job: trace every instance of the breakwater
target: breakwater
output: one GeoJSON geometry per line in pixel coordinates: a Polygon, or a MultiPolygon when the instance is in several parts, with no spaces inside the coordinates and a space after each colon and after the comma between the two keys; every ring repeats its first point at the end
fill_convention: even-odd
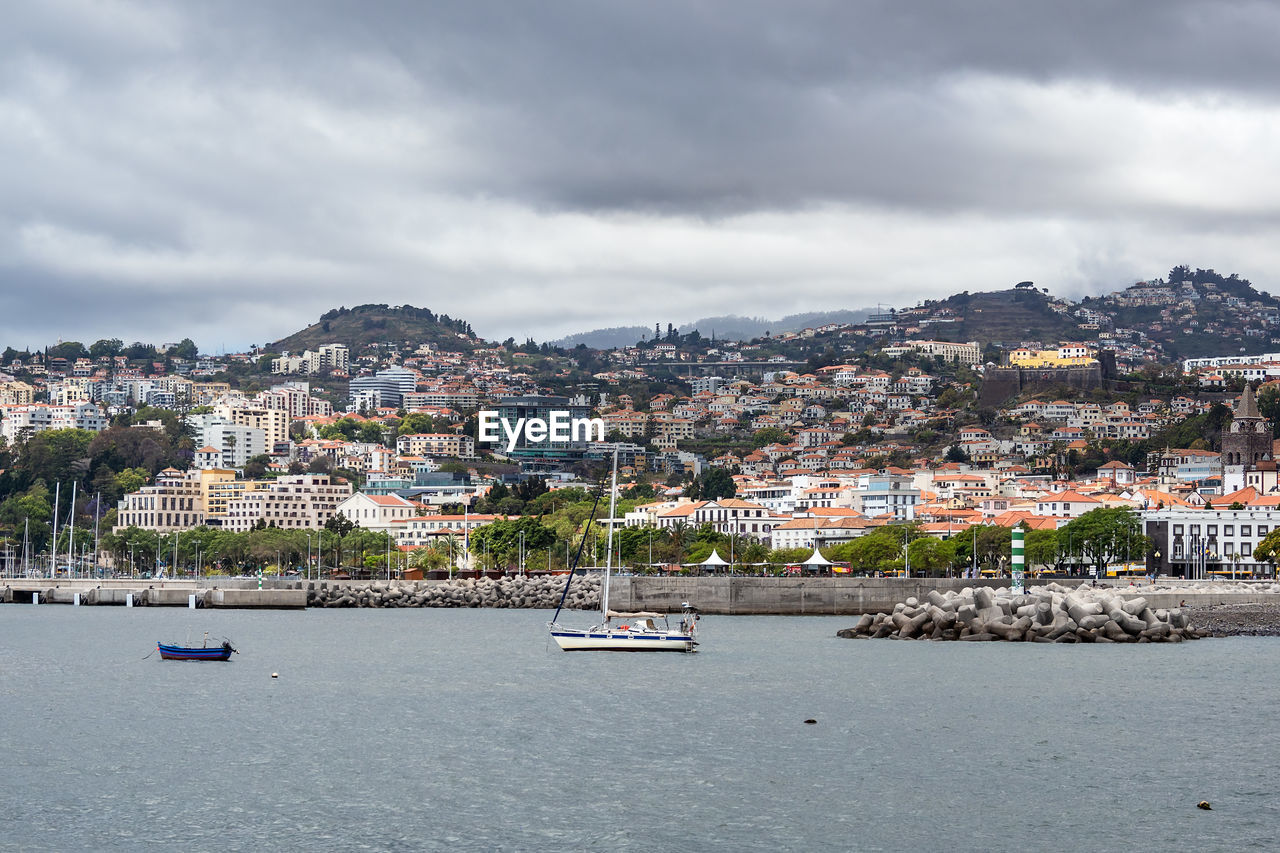
{"type": "MultiPolygon", "coordinates": [[[[466,607],[550,609],[556,606],[565,590],[565,576],[548,576],[540,577],[515,576],[498,578],[460,579],[450,581],[332,582],[308,583],[307,605],[311,607],[466,607]]],[[[575,576],[564,599],[566,609],[591,609],[599,606],[600,580],[599,576],[575,576]]]]}
{"type": "Polygon", "coordinates": [[[998,640],[1070,643],[1180,642],[1206,636],[1191,625],[1184,609],[1153,609],[1142,595],[1127,597],[1108,587],[1068,589],[1057,584],[1049,584],[1018,595],[1008,589],[972,588],[946,592],[930,591],[922,601],[913,597],[895,605],[892,611],[863,615],[855,627],[837,632],[840,637],[984,641],[998,640]]]}

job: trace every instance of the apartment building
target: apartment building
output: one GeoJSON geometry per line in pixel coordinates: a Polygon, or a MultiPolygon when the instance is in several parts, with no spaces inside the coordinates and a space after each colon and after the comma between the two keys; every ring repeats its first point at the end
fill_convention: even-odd
{"type": "Polygon", "coordinates": [[[232,423],[264,431],[268,448],[289,441],[289,427],[291,420],[289,412],[277,409],[269,409],[259,405],[239,403],[221,403],[213,407],[213,414],[218,416],[232,423]]]}
{"type": "Polygon", "coordinates": [[[234,479],[234,472],[215,469],[193,469],[185,473],[168,467],[156,475],[155,482],[123,497],[118,504],[117,523],[112,531],[118,532],[129,527],[165,532],[190,529],[207,523],[206,498],[210,484],[219,480],[234,479]]]}
{"type": "Polygon", "coordinates": [[[0,432],[11,445],[22,433],[34,433],[52,429],[62,429],[73,428],[97,432],[107,428],[108,420],[96,405],[87,401],[62,406],[39,404],[0,407],[0,432]]]}
{"type": "Polygon", "coordinates": [[[451,433],[423,433],[398,436],[396,442],[396,452],[400,455],[425,456],[444,456],[464,458],[471,458],[475,456],[475,442],[471,436],[451,433]]]}
{"type": "Polygon", "coordinates": [[[261,520],[267,524],[286,529],[319,529],[334,515],[339,504],[352,495],[351,484],[335,482],[325,475],[307,474],[280,477],[262,490],[245,493],[242,497],[229,502],[222,525],[225,529],[241,532],[249,530],[261,520]]]}

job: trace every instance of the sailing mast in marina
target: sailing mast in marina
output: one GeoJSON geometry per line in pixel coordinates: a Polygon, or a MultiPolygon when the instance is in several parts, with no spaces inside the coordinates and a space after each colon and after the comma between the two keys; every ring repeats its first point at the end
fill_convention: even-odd
{"type": "MultiPolygon", "coordinates": [[[[612,545],[617,493],[617,450],[613,455],[605,565],[600,594],[601,622],[587,629],[570,629],[557,624],[561,607],[557,607],[556,613],[549,626],[551,635],[562,650],[659,651],[695,651],[698,644],[696,638],[699,613],[686,603],[683,609],[683,617],[678,628],[669,628],[667,615],[654,612],[617,613],[610,609],[609,600],[613,553],[612,545]]],[[[561,600],[562,605],[576,569],[576,565],[571,568],[561,600]]],[[[587,531],[591,528],[588,518],[587,531]]]]}

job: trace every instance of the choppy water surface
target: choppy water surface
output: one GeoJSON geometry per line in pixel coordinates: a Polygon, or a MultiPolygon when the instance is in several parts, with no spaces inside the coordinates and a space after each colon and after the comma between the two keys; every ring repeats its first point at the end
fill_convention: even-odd
{"type": "Polygon", "coordinates": [[[833,637],[851,618],[705,617],[703,651],[695,655],[565,654],[546,642],[543,612],[461,610],[250,612],[7,605],[0,607],[0,722],[2,730],[0,849],[353,850],[990,850],[1272,849],[1280,819],[1280,740],[1270,732],[1279,698],[1280,639],[1241,638],[1172,645],[1049,645],[847,641],[833,637]],[[143,661],[157,641],[199,641],[204,631],[229,636],[243,652],[227,664],[143,661]]]}

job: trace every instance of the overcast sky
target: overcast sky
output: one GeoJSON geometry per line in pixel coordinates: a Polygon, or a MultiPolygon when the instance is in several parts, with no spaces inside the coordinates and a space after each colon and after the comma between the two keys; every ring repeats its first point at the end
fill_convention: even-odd
{"type": "Polygon", "coordinates": [[[1280,3],[1163,0],[1011,2],[663,0],[636,2],[126,2],[122,0],[48,0],[8,5],[0,32],[0,346],[44,346],[60,339],[195,340],[206,353],[284,337],[337,305],[410,303],[469,320],[482,336],[544,339],[601,326],[676,322],[729,313],[773,318],[800,311],[906,304],[962,290],[999,289],[1028,278],[1060,295],[1106,292],[1182,263],[1236,273],[1273,292],[1280,253],[1280,3]]]}

